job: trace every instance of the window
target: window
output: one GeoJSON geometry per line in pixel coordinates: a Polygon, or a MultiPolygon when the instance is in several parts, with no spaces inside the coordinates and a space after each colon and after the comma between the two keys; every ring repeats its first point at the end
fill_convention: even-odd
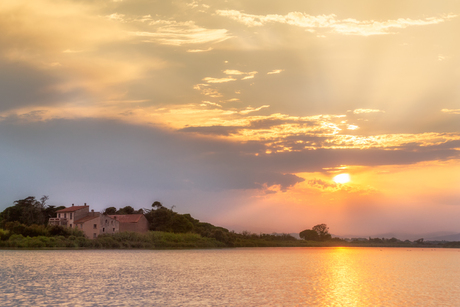
{"type": "Polygon", "coordinates": [[[69,228],[72,228],[72,224],[69,224],[69,228]]]}
{"type": "Polygon", "coordinates": [[[66,213],[64,213],[64,218],[66,218],[66,213]]]}
{"type": "Polygon", "coordinates": [[[103,228],[103,232],[105,232],[105,228],[103,228]]]}
{"type": "Polygon", "coordinates": [[[111,225],[113,225],[113,219],[111,222],[111,225]]]}
{"type": "Polygon", "coordinates": [[[58,215],[59,219],[61,216],[60,212],[58,215]]]}
{"type": "Polygon", "coordinates": [[[115,232],[115,228],[113,228],[113,232],[115,232]]]}
{"type": "Polygon", "coordinates": [[[93,224],[93,229],[97,229],[97,224],[93,224]]]}
{"type": "Polygon", "coordinates": [[[93,233],[93,238],[96,238],[97,234],[95,233],[93,233]]]}
{"type": "Polygon", "coordinates": [[[70,217],[68,218],[72,219],[72,213],[69,213],[70,217]]]}

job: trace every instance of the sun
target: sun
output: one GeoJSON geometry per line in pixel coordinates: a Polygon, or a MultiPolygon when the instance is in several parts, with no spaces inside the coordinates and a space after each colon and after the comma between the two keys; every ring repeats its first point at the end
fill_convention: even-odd
{"type": "Polygon", "coordinates": [[[340,184],[344,184],[349,182],[350,180],[350,175],[347,173],[341,173],[343,174],[336,175],[333,179],[334,182],[340,184]]]}

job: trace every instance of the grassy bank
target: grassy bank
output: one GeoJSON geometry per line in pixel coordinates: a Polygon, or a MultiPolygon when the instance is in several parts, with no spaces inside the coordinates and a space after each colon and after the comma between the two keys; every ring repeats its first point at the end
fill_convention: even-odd
{"type": "Polygon", "coordinates": [[[363,241],[364,242],[347,242],[340,240],[334,240],[322,242],[301,240],[273,240],[273,237],[247,236],[236,234],[232,237],[229,236],[225,237],[226,242],[192,233],[171,233],[167,232],[153,231],[143,234],[131,232],[125,232],[112,235],[102,235],[95,239],[88,239],[77,232],[63,235],[49,236],[37,235],[39,236],[24,236],[20,234],[9,234],[7,231],[0,229],[0,248],[5,249],[65,249],[69,248],[74,249],[180,249],[203,248],[248,247],[412,247],[447,247],[460,248],[460,242],[447,242],[443,244],[415,244],[411,242],[376,243],[363,241]]]}
{"type": "Polygon", "coordinates": [[[13,234],[6,240],[0,240],[0,248],[6,249],[17,248],[31,249],[50,248],[78,248],[101,249],[127,249],[131,248],[150,249],[196,248],[214,248],[225,247],[225,244],[212,238],[201,237],[200,235],[188,233],[186,234],[178,234],[154,231],[143,234],[131,232],[118,233],[113,235],[102,235],[95,239],[88,239],[83,236],[77,236],[73,235],[67,236],[36,236],[32,237],[15,234],[13,234]]]}

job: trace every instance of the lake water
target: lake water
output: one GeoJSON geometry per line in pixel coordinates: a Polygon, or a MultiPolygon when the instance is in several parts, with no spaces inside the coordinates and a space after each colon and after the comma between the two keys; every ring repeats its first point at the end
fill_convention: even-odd
{"type": "Polygon", "coordinates": [[[460,249],[358,248],[248,248],[238,249],[157,251],[147,250],[82,250],[36,251],[0,250],[0,306],[460,306],[460,249]]]}

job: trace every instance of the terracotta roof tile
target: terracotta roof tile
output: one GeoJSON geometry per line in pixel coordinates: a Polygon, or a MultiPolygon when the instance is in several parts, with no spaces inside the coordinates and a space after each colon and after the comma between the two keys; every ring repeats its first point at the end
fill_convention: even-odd
{"type": "Polygon", "coordinates": [[[131,214],[129,215],[109,215],[109,217],[110,217],[117,220],[121,223],[138,223],[143,215],[144,214],[131,214]]]}
{"type": "Polygon", "coordinates": [[[72,212],[85,208],[89,208],[89,206],[72,206],[70,207],[56,211],[57,213],[72,212]]]}
{"type": "Polygon", "coordinates": [[[80,219],[74,222],[76,224],[77,224],[83,223],[89,221],[93,219],[99,218],[100,214],[98,213],[97,212],[94,216],[91,214],[80,219]]]}

